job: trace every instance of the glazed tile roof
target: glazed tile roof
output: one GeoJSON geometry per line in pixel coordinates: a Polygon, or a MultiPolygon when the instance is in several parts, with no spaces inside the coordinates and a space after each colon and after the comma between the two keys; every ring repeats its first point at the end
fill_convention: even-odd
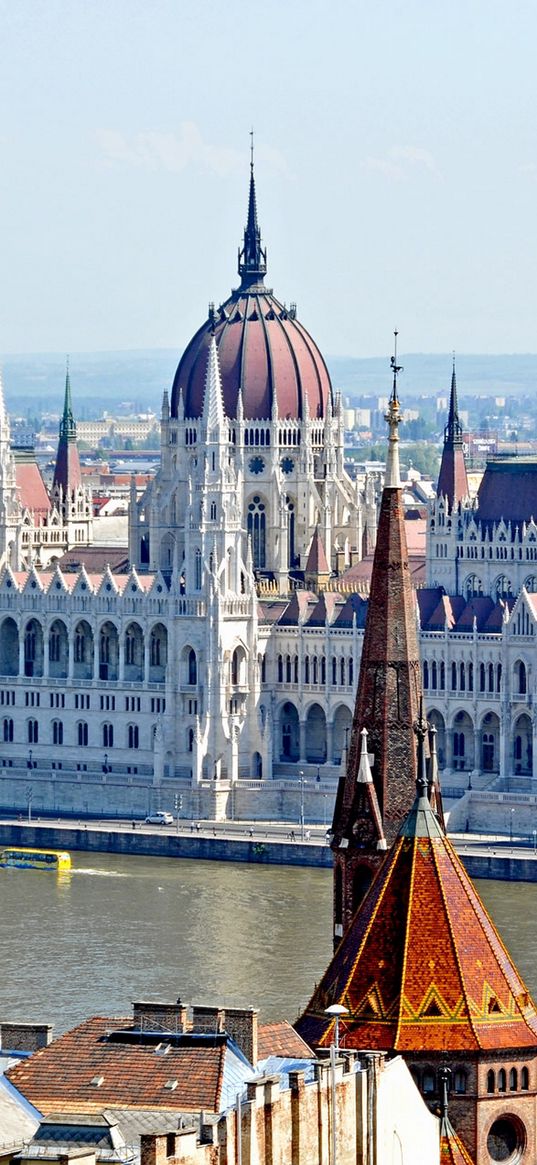
{"type": "Polygon", "coordinates": [[[537,1015],[535,1006],[458,856],[438,824],[426,796],[417,800],[297,1025],[297,1031],[313,1048],[329,1046],[333,1039],[333,1024],[324,1013],[327,1007],[338,1002],[350,1012],[340,1023],[341,1046],[389,1050],[399,1052],[496,1050],[537,1047],[537,1015]]]}
{"type": "Polygon", "coordinates": [[[252,1068],[225,1035],[207,1037],[187,1035],[176,1038],[160,1035],[161,1046],[170,1045],[166,1053],[157,1051],[158,1039],[134,1032],[131,1018],[92,1017],[66,1033],[7,1072],[8,1080],[44,1114],[81,1112],[92,1113],[119,1107],[152,1110],[198,1111],[219,1112],[228,1101],[229,1083],[233,1077],[233,1098],[242,1081],[251,1074],[252,1068]]]}
{"type": "Polygon", "coordinates": [[[447,1116],[442,1119],[440,1131],[440,1165],[474,1165],[474,1160],[469,1154],[463,1143],[453,1128],[447,1116]]]}

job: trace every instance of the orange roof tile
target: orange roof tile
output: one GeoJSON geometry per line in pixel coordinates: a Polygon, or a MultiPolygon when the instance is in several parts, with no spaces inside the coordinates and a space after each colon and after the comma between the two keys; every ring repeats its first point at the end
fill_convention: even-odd
{"type": "Polygon", "coordinates": [[[35,461],[26,461],[17,463],[15,468],[16,482],[22,506],[33,512],[37,525],[50,512],[51,505],[39,467],[35,461]]]}
{"type": "Polygon", "coordinates": [[[537,1013],[534,1004],[458,856],[438,824],[426,796],[421,796],[414,804],[394,844],[297,1025],[298,1033],[313,1047],[329,1045],[333,1039],[333,1022],[324,1014],[327,1007],[338,1002],[349,1010],[340,1025],[341,1046],[391,1050],[403,1053],[431,1051],[492,1050],[537,1047],[537,1013]]]}
{"type": "Polygon", "coordinates": [[[289,1057],[297,1059],[313,1057],[312,1051],[302,1038],[297,1033],[289,1022],[284,1020],[277,1022],[261,1025],[258,1030],[258,1060],[262,1061],[271,1056],[289,1057]]]}
{"type": "MultiPolygon", "coordinates": [[[[7,1074],[10,1082],[44,1114],[55,1112],[96,1112],[106,1108],[129,1107],[140,1109],[161,1109],[184,1111],[219,1111],[227,1046],[225,1036],[195,1044],[187,1038],[176,1047],[170,1039],[170,1051],[159,1055],[151,1042],[127,1043],[116,1040],[109,1033],[132,1029],[132,1019],[103,1017],[93,1017],[61,1036],[51,1044],[16,1065],[7,1074]],[[169,1080],[177,1080],[176,1089],[165,1088],[169,1080]],[[91,1082],[100,1076],[103,1082],[98,1085],[91,1082]]],[[[166,1034],[161,1039],[166,1044],[166,1034]]]]}

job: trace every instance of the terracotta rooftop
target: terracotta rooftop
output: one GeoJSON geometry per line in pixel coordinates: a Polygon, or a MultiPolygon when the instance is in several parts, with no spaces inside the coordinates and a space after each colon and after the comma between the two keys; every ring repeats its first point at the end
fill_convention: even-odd
{"type": "Polygon", "coordinates": [[[311,1058],[313,1054],[311,1049],[298,1034],[289,1022],[286,1020],[262,1025],[258,1028],[258,1058],[260,1062],[271,1056],[287,1057],[296,1059],[311,1058]]]}
{"type": "Polygon", "coordinates": [[[15,472],[20,501],[22,506],[33,512],[35,521],[38,526],[51,509],[51,505],[40,470],[36,462],[32,460],[16,461],[15,472]]]}
{"type": "Polygon", "coordinates": [[[219,1112],[229,1100],[227,1093],[232,1079],[233,1098],[242,1082],[252,1071],[244,1057],[225,1035],[180,1035],[141,1033],[132,1028],[132,1019],[103,1017],[94,1017],[77,1026],[8,1071],[8,1080],[44,1114],[81,1112],[92,1113],[119,1107],[139,1109],[219,1112]]]}
{"type": "Polygon", "coordinates": [[[324,1012],[330,1004],[341,1004],[349,1010],[339,1025],[341,1046],[380,1049],[405,1053],[514,1049],[537,1048],[537,1015],[535,1006],[457,854],[439,826],[426,796],[417,797],[410,813],[305,1010],[295,1027],[312,1048],[329,1046],[333,1039],[333,1022],[324,1012]]]}

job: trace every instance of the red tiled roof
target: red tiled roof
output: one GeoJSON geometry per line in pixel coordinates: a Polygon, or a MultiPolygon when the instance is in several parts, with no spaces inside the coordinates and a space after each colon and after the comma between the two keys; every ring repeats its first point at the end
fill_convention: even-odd
{"type": "Polygon", "coordinates": [[[305,569],[305,574],[330,574],[330,569],[327,560],[325,550],[318,528],[316,528],[312,538],[307,558],[305,569]]]}
{"type": "Polygon", "coordinates": [[[537,1014],[535,1006],[457,854],[439,826],[426,797],[418,798],[296,1027],[311,1047],[329,1046],[333,1038],[333,1022],[324,1014],[327,1007],[338,1002],[349,1010],[339,1026],[342,1047],[382,1049],[404,1053],[486,1050],[494,1052],[525,1048],[537,1049],[537,1014]]]}
{"type": "Polygon", "coordinates": [[[23,507],[33,511],[36,523],[39,524],[52,508],[38,465],[34,460],[16,463],[15,469],[17,486],[21,503],[23,507]]]}
{"type": "Polygon", "coordinates": [[[225,1037],[195,1046],[171,1046],[167,1054],[157,1054],[154,1043],[117,1043],[108,1033],[132,1028],[132,1019],[103,1017],[92,1017],[18,1064],[7,1073],[10,1082],[44,1114],[55,1112],[97,1112],[104,1108],[173,1109],[180,1111],[219,1111],[226,1051],[225,1037]],[[165,1087],[169,1080],[178,1080],[174,1090],[165,1087]],[[103,1077],[101,1085],[91,1084],[92,1079],[103,1077]]]}
{"type": "Polygon", "coordinates": [[[440,1165],[475,1165],[463,1143],[451,1125],[448,1118],[444,1118],[441,1123],[440,1140],[440,1165]]]}
{"type": "Polygon", "coordinates": [[[272,1055],[283,1057],[299,1058],[311,1058],[313,1054],[311,1049],[298,1034],[289,1022],[286,1020],[262,1025],[258,1028],[258,1060],[262,1061],[272,1055]]]}

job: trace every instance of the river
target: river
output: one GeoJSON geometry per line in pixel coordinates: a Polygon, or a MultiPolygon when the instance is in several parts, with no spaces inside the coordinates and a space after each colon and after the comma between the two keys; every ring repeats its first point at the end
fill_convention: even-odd
{"type": "MultiPolygon", "coordinates": [[[[0,869],[1,912],[0,917],[0,1018],[53,1022],[56,1035],[90,1015],[130,1015],[132,999],[158,998],[258,1006],[262,1021],[284,1017],[293,1020],[304,1005],[331,956],[331,870],[85,854],[75,853],[72,873],[65,875],[0,869]]],[[[537,933],[534,923],[537,905],[537,884],[480,881],[479,891],[531,991],[537,996],[537,933]]]]}

